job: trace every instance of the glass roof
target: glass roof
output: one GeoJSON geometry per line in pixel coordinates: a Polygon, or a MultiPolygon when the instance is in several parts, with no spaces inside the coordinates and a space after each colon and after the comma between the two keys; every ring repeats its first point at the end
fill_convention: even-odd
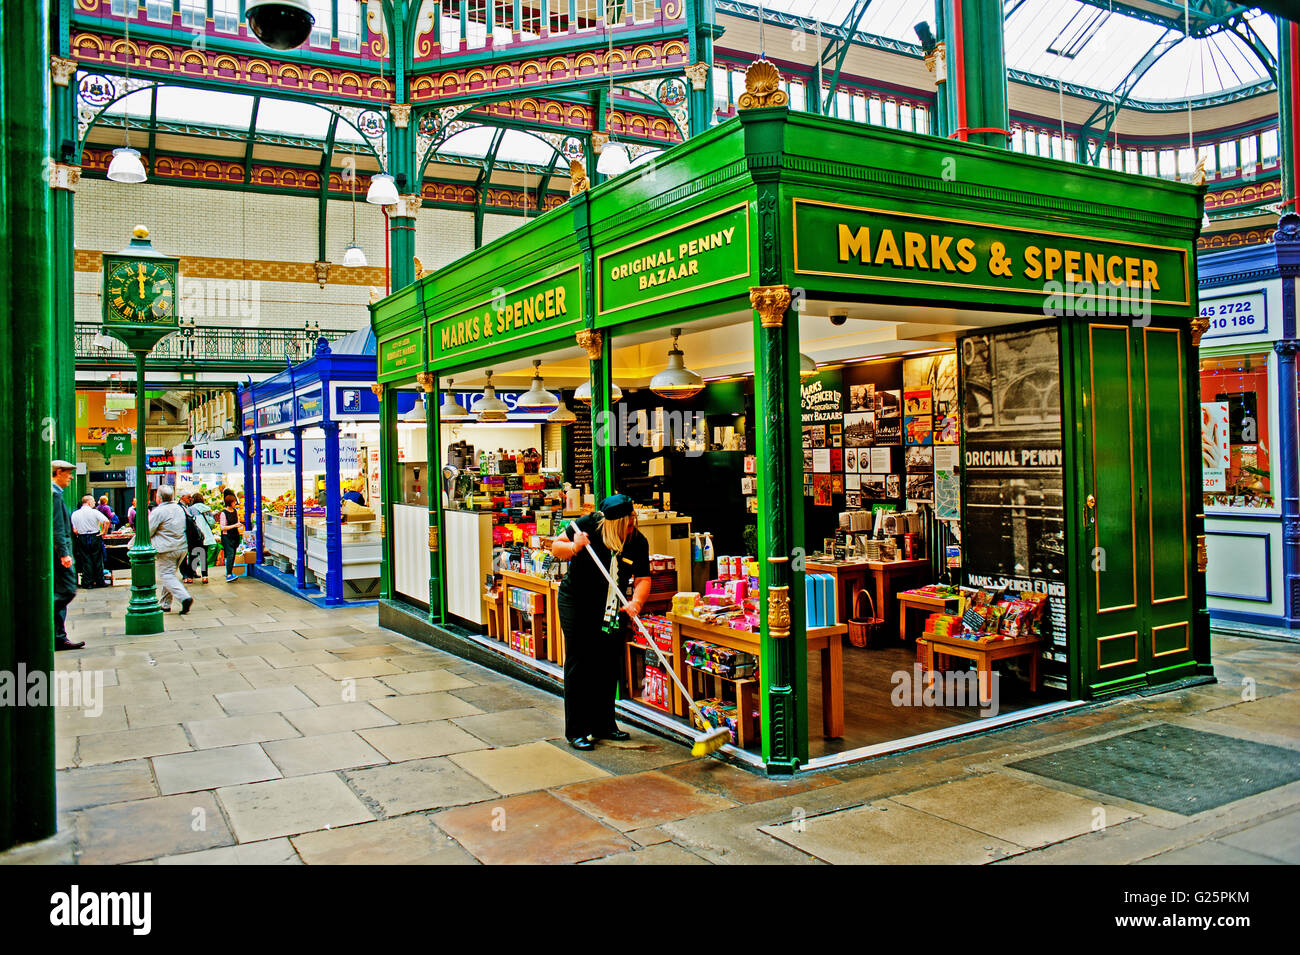
{"type": "MultiPolygon", "coordinates": [[[[1110,8],[1080,0],[1004,0],[1006,61],[1008,68],[1106,92],[1114,92],[1165,32],[1164,27],[1126,12],[1119,3],[1110,8]]],[[[1130,96],[1141,101],[1179,100],[1214,94],[1267,80],[1266,68],[1244,42],[1229,30],[1215,28],[1205,37],[1184,38],[1138,81],[1130,96]]],[[[857,27],[859,32],[917,45],[914,26],[922,20],[934,24],[935,0],[876,0],[868,6],[857,27]]],[[[841,26],[854,10],[855,0],[764,0],[762,7],[841,26]]],[[[1277,28],[1273,17],[1255,10],[1244,15],[1264,47],[1277,58],[1277,28]]],[[[1172,9],[1170,19],[1182,24],[1182,16],[1172,9]]]]}
{"type": "MultiPolygon", "coordinates": [[[[548,166],[554,157],[555,150],[549,143],[535,136],[513,130],[506,130],[497,152],[498,161],[527,164],[535,166],[548,166]]],[[[479,159],[486,158],[498,128],[483,126],[467,129],[448,138],[438,149],[438,153],[479,159]]]]}

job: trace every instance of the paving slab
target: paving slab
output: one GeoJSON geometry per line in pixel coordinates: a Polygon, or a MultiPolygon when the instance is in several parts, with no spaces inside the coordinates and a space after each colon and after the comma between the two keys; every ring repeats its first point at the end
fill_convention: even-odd
{"type": "Polygon", "coordinates": [[[448,692],[436,692],[381,698],[372,700],[373,706],[398,722],[405,723],[423,722],[475,715],[482,712],[479,708],[448,692]]]}
{"type": "Polygon", "coordinates": [[[401,669],[381,658],[364,660],[342,661],[316,665],[317,669],[326,677],[333,680],[356,679],[367,677],[382,677],[387,675],[403,673],[401,669]]]}
{"type": "Polygon", "coordinates": [[[288,711],[283,715],[305,736],[324,734],[334,734],[346,731],[396,724],[395,720],[368,702],[358,701],[314,708],[288,711]]]}
{"type": "Polygon", "coordinates": [[[259,689],[217,694],[216,700],[229,716],[242,716],[263,713],[315,708],[314,702],[294,686],[276,686],[259,689]]]}
{"type": "Polygon", "coordinates": [[[199,750],[195,752],[156,757],[152,761],[159,788],[164,795],[205,790],[277,778],[282,775],[258,744],[245,744],[231,747],[199,750]]]}
{"type": "Polygon", "coordinates": [[[1219,838],[1221,843],[1287,864],[1300,864],[1300,812],[1291,812],[1276,818],[1249,826],[1237,832],[1219,838]]]}
{"type": "Polygon", "coordinates": [[[699,814],[734,807],[736,803],[715,794],[702,791],[662,773],[652,771],[628,776],[618,776],[561,787],[554,790],[555,794],[593,816],[621,831],[643,828],[699,814]]]}
{"type": "Polygon", "coordinates": [[[76,838],[81,849],[80,864],[118,864],[145,860],[164,855],[200,850],[233,843],[234,839],[211,793],[192,793],[100,806],[76,814],[76,838]]]}
{"type": "Polygon", "coordinates": [[[333,774],[319,774],[242,785],[217,790],[216,795],[225,809],[238,842],[250,842],[368,821],[375,818],[340,778],[333,774]]]}
{"type": "Polygon", "coordinates": [[[64,771],[58,773],[56,779],[58,812],[73,811],[106,804],[152,798],[159,795],[150,764],[145,758],[126,762],[84,767],[74,772],[64,771]]]}
{"type": "Polygon", "coordinates": [[[387,762],[384,756],[352,732],[336,732],[268,742],[262,744],[262,748],[284,776],[306,775],[364,766],[370,766],[387,762]]]}
{"type": "Polygon", "coordinates": [[[414,672],[404,672],[399,674],[379,677],[380,682],[401,694],[421,694],[433,692],[466,689],[476,685],[469,680],[445,670],[429,670],[414,672]]]}
{"type": "Polygon", "coordinates": [[[564,864],[605,857],[619,851],[629,851],[635,846],[622,835],[545,792],[534,792],[470,806],[442,811],[432,816],[437,825],[480,861],[490,864],[564,864]]]}
{"type": "Polygon", "coordinates": [[[154,861],[159,865],[301,865],[302,862],[289,839],[284,838],[274,839],[162,857],[154,861]]]}
{"type": "Polygon", "coordinates": [[[841,780],[834,775],[818,774],[805,774],[785,779],[766,778],[713,759],[689,758],[685,761],[664,767],[660,772],[696,788],[719,795],[735,803],[755,803],[794,795],[839,784],[841,780]]]}
{"type": "Polygon", "coordinates": [[[462,753],[452,757],[454,762],[502,794],[508,795],[553,787],[608,776],[608,773],[547,742],[537,742],[511,747],[462,753]]]}
{"type": "Polygon", "coordinates": [[[279,713],[263,713],[244,716],[190,722],[185,725],[197,749],[207,749],[249,743],[256,743],[299,736],[298,731],[279,713]]]}
{"type": "Polygon", "coordinates": [[[309,682],[300,682],[295,685],[318,705],[325,706],[349,702],[364,701],[396,696],[396,692],[372,677],[362,678],[348,678],[341,680],[331,680],[318,673],[317,678],[309,682]]]}
{"type": "Polygon", "coordinates": [[[1283,863],[1278,860],[1257,854],[1217,841],[1207,841],[1190,846],[1169,851],[1143,860],[1136,864],[1145,866],[1156,865],[1198,866],[1251,865],[1278,865],[1283,863]]]}
{"type": "Polygon", "coordinates": [[[662,865],[669,866],[692,865],[709,865],[709,862],[681,847],[671,843],[664,843],[631,852],[623,852],[582,863],[584,865],[662,865]]]}
{"type": "MultiPolygon", "coordinates": [[[[563,720],[555,715],[532,707],[523,709],[503,711],[496,713],[466,716],[453,719],[454,723],[494,746],[505,747],[534,741],[562,738],[564,729],[563,720]]],[[[465,706],[472,706],[459,700],[465,706]]]]}
{"type": "Polygon", "coordinates": [[[81,766],[125,761],[167,754],[186,752],[193,748],[179,724],[167,726],[158,726],[80,737],[78,741],[78,759],[81,766]]]}
{"type": "Polygon", "coordinates": [[[294,836],[292,841],[303,860],[308,864],[347,865],[475,865],[478,861],[423,815],[417,814],[401,818],[366,823],[294,836]]]}
{"type": "Polygon", "coordinates": [[[205,697],[196,699],[173,701],[162,703],[146,703],[126,706],[126,717],[131,729],[153,726],[181,723],[200,720],[221,718],[226,715],[214,698],[205,697]]]}
{"type": "Polygon", "coordinates": [[[383,816],[389,817],[420,811],[462,805],[496,798],[498,793],[445,757],[434,757],[408,761],[375,768],[348,771],[345,775],[351,786],[368,806],[383,816]]]}
{"type": "Polygon", "coordinates": [[[393,762],[436,756],[442,756],[485,748],[487,744],[446,720],[363,729],[358,731],[359,735],[393,762]]]}

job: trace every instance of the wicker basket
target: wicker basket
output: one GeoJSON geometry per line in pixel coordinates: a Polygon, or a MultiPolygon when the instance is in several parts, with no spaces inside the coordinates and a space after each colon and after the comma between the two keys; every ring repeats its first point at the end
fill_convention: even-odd
{"type": "Polygon", "coordinates": [[[847,622],[849,640],[853,646],[865,648],[869,646],[872,640],[881,630],[885,622],[883,618],[876,617],[874,603],[869,592],[864,589],[858,591],[854,598],[852,614],[847,622]],[[861,610],[860,603],[863,596],[867,598],[868,612],[865,616],[861,610]]]}

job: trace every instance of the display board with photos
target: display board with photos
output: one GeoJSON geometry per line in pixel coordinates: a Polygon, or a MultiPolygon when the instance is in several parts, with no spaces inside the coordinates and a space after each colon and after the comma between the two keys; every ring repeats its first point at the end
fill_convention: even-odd
{"type": "Polygon", "coordinates": [[[801,380],[803,491],[816,507],[835,508],[846,492],[845,470],[844,401],[843,377],[840,369],[829,369],[801,380]]]}
{"type": "Polygon", "coordinates": [[[988,590],[1006,589],[1008,593],[1039,592],[1049,596],[1043,630],[1051,643],[1043,659],[1043,685],[1064,689],[1067,683],[1065,525],[1059,342],[1056,325],[1011,328],[967,335],[958,340],[962,416],[960,480],[965,509],[962,515],[965,584],[988,590]]]}

